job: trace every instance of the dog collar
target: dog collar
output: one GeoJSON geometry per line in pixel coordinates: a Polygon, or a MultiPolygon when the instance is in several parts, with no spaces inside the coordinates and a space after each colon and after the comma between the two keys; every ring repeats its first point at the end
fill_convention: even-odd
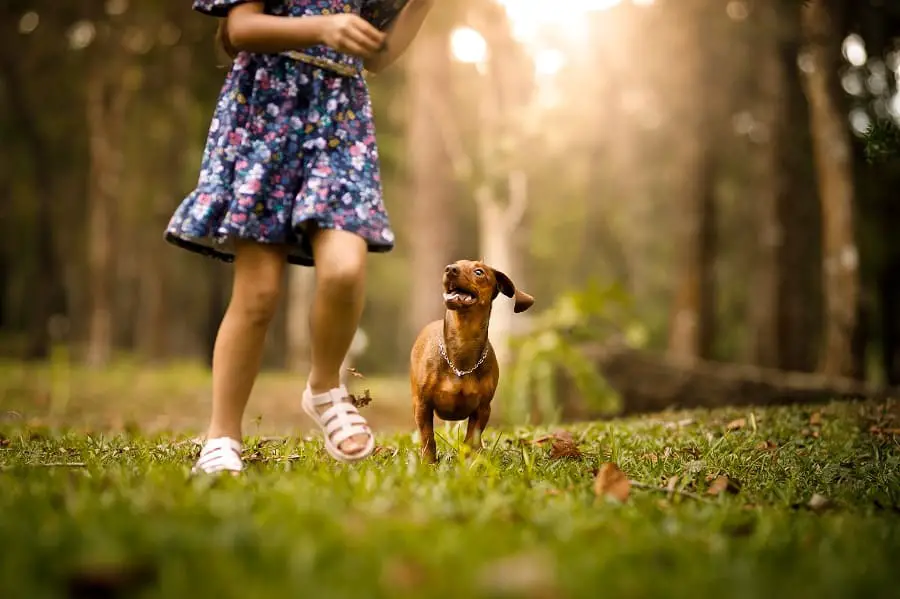
{"type": "Polygon", "coordinates": [[[439,344],[439,349],[441,355],[449,367],[454,373],[456,376],[461,378],[474,372],[482,365],[487,356],[489,345],[486,343],[480,358],[472,368],[463,371],[458,369],[451,361],[446,351],[443,336],[440,337],[439,344]]]}

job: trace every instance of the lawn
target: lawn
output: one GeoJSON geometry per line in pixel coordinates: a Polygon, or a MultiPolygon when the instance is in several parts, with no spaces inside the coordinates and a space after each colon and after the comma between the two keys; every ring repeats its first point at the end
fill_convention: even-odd
{"type": "Polygon", "coordinates": [[[344,467],[326,459],[319,439],[252,437],[247,444],[248,471],[240,478],[190,479],[187,472],[198,447],[185,433],[88,433],[9,420],[0,424],[0,597],[35,599],[72,596],[112,596],[181,598],[309,597],[318,599],[396,597],[656,598],[661,597],[869,598],[896,597],[900,582],[900,426],[898,404],[834,403],[815,407],[668,413],[632,419],[552,428],[489,429],[481,454],[458,452],[457,429],[442,427],[439,466],[419,464],[410,434],[379,436],[379,452],[366,463],[344,467]],[[607,478],[612,467],[613,462],[634,484],[607,478]]]}

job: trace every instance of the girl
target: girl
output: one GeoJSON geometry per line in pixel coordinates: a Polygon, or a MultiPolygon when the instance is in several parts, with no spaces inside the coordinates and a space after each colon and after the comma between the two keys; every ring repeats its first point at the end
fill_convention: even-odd
{"type": "Polygon", "coordinates": [[[178,246],[235,263],[232,296],[217,336],[213,356],[212,413],[205,443],[193,472],[241,472],[241,420],[259,368],[265,335],[280,296],[285,264],[316,266],[316,289],[310,316],[311,370],[300,405],[323,432],[326,450],[335,459],[349,463],[369,456],[374,448],[374,434],[349,400],[347,391],[339,381],[339,371],[363,310],[367,252],[390,252],[394,238],[382,199],[371,104],[362,68],[377,72],[393,62],[411,44],[434,0],[279,0],[194,0],[193,9],[222,19],[217,37],[234,62],[220,93],[207,140],[197,187],[180,205],[167,227],[166,239],[178,246]]]}

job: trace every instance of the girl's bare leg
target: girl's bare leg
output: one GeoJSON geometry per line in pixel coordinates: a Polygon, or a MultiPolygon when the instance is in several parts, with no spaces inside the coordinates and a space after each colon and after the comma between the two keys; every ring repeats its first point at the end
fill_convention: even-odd
{"type": "Polygon", "coordinates": [[[237,242],[235,249],[233,288],[230,302],[217,334],[212,361],[212,415],[207,438],[228,437],[239,441],[242,436],[242,416],[259,370],[268,326],[276,310],[282,291],[283,276],[286,263],[285,248],[248,242],[237,242]]]}
{"type": "MultiPolygon", "coordinates": [[[[316,289],[310,316],[311,352],[311,370],[309,380],[310,391],[314,394],[323,393],[340,386],[340,369],[358,326],[364,305],[367,250],[366,242],[356,234],[338,230],[319,229],[313,234],[312,243],[316,267],[316,289]]],[[[358,453],[365,448],[369,436],[362,434],[352,436],[340,444],[339,448],[344,452],[350,454],[358,453]]],[[[330,405],[326,404],[319,408],[320,413],[324,412],[330,405]]]]}

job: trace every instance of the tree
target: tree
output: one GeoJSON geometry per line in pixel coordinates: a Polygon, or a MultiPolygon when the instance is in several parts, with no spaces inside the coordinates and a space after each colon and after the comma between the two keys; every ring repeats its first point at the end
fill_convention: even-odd
{"type": "Polygon", "coordinates": [[[443,135],[442,128],[453,114],[451,89],[452,75],[448,29],[445,23],[430,21],[425,24],[418,38],[410,49],[406,63],[408,72],[406,91],[409,117],[406,126],[408,162],[408,199],[410,203],[407,228],[410,251],[410,269],[412,281],[408,327],[416,332],[426,323],[439,317],[443,313],[440,278],[446,264],[454,259],[457,241],[456,203],[458,199],[452,164],[446,145],[442,143],[443,135]]]}
{"type": "Polygon", "coordinates": [[[800,4],[784,4],[776,0],[761,5],[756,24],[753,47],[758,58],[753,80],[758,87],[761,134],[756,144],[761,161],[755,200],[758,220],[756,272],[752,294],[750,344],[752,361],[759,366],[809,372],[815,369],[815,345],[820,322],[816,319],[818,299],[818,272],[816,267],[818,236],[811,225],[818,220],[817,198],[807,183],[808,132],[809,124],[796,60],[799,50],[800,4]]]}
{"type": "Polygon", "coordinates": [[[801,20],[805,46],[801,61],[802,78],[809,107],[809,115],[823,223],[822,252],[822,269],[825,307],[824,344],[820,368],[824,374],[847,376],[853,375],[853,340],[856,329],[860,287],[858,271],[859,255],[855,240],[854,219],[855,193],[853,175],[853,153],[838,75],[841,58],[840,48],[842,27],[839,19],[843,3],[838,0],[811,0],[802,7],[801,20]]]}

